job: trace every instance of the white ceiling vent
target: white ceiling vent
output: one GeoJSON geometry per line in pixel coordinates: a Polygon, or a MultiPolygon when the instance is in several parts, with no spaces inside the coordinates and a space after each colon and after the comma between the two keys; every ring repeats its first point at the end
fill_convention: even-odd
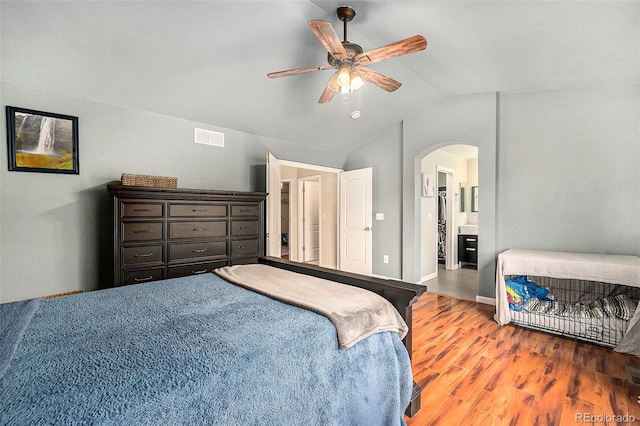
{"type": "Polygon", "coordinates": [[[198,128],[194,128],[194,142],[196,143],[214,146],[220,147],[224,147],[224,133],[216,132],[198,128]]]}

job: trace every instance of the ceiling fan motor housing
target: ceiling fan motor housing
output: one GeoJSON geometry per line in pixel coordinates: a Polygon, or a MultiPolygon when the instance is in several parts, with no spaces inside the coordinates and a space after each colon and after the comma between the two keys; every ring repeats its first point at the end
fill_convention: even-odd
{"type": "Polygon", "coordinates": [[[348,64],[351,68],[353,66],[354,58],[359,54],[363,53],[363,49],[360,45],[346,41],[341,42],[347,53],[347,57],[345,60],[341,60],[331,55],[331,53],[328,53],[327,58],[328,58],[328,62],[332,67],[339,68],[344,64],[348,64]]]}

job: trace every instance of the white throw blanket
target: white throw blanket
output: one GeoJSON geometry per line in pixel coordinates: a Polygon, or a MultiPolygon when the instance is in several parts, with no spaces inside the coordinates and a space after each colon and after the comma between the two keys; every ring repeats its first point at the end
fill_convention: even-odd
{"type": "Polygon", "coordinates": [[[313,311],[328,318],[336,327],[340,347],[346,349],[372,334],[385,331],[397,332],[403,339],[408,331],[408,327],[396,309],[384,298],[368,290],[261,264],[250,264],[223,267],[215,270],[216,274],[228,281],[277,300],[313,311]]]}

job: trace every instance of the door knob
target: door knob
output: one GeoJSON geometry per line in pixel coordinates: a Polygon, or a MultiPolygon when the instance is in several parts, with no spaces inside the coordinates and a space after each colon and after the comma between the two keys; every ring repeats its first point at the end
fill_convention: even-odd
{"type": "Polygon", "coordinates": [[[365,227],[364,231],[365,229],[365,231],[369,231],[372,229],[369,227],[365,227]]]}

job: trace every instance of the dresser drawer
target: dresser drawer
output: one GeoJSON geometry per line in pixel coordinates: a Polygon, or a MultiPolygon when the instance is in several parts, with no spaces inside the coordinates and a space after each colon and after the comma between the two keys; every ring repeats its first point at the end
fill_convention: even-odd
{"type": "Polygon", "coordinates": [[[231,216],[235,217],[238,216],[259,216],[259,204],[248,204],[244,205],[232,204],[231,207],[231,216]]]}
{"type": "Polygon", "coordinates": [[[223,221],[175,221],[169,222],[169,239],[199,238],[227,237],[227,220],[223,221]]]}
{"type": "Polygon", "coordinates": [[[205,242],[193,243],[171,244],[169,246],[169,262],[182,261],[189,259],[197,259],[223,256],[227,256],[227,241],[219,241],[215,242],[205,242]]]}
{"type": "Polygon", "coordinates": [[[231,237],[244,236],[250,236],[259,234],[258,229],[258,221],[244,221],[232,220],[231,225],[231,237]]]}
{"type": "Polygon", "coordinates": [[[169,217],[227,217],[227,204],[173,204],[169,204],[169,217]]]}
{"type": "Polygon", "coordinates": [[[227,266],[227,261],[206,262],[193,264],[176,266],[169,267],[168,278],[175,278],[184,276],[195,275],[213,272],[216,269],[222,267],[227,266]]]}
{"type": "Polygon", "coordinates": [[[475,236],[465,236],[467,235],[463,236],[464,243],[466,247],[470,247],[477,248],[477,244],[478,238],[475,236]]]}
{"type": "Polygon", "coordinates": [[[164,268],[160,269],[148,269],[135,271],[125,272],[122,273],[121,285],[125,285],[136,284],[153,281],[159,280],[164,278],[164,268]]]}
{"type": "Polygon", "coordinates": [[[477,263],[477,253],[476,249],[467,247],[466,249],[466,253],[463,261],[471,263],[477,263]]]}
{"type": "Polygon", "coordinates": [[[163,222],[122,222],[122,242],[141,241],[163,240],[163,222]]]}
{"type": "Polygon", "coordinates": [[[155,217],[159,218],[163,217],[163,209],[164,205],[161,203],[141,203],[121,202],[120,206],[121,218],[129,218],[144,217],[148,218],[155,217]]]}
{"type": "Polygon", "coordinates": [[[154,263],[163,263],[163,245],[156,245],[154,246],[148,246],[126,247],[121,248],[121,264],[123,267],[154,263]]]}
{"type": "Polygon", "coordinates": [[[259,239],[249,239],[247,240],[235,240],[231,242],[231,256],[242,255],[258,255],[259,245],[259,239]]]}

